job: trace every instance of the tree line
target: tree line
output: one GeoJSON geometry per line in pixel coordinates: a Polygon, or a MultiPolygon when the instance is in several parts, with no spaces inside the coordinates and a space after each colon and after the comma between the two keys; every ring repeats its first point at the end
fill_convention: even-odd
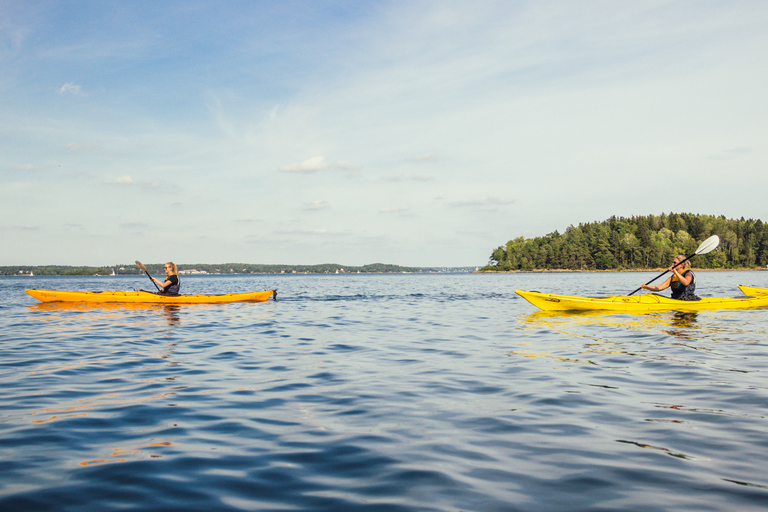
{"type": "Polygon", "coordinates": [[[541,237],[530,238],[518,237],[493,250],[484,271],[545,270],[617,270],[667,268],[676,254],[693,255],[701,242],[713,235],[718,235],[721,241],[718,249],[706,255],[697,256],[692,263],[696,268],[717,269],[755,268],[768,266],[768,225],[759,220],[747,219],[729,219],[725,217],[684,213],[626,217],[613,216],[606,220],[569,226],[562,234],[556,231],[541,237]]]}

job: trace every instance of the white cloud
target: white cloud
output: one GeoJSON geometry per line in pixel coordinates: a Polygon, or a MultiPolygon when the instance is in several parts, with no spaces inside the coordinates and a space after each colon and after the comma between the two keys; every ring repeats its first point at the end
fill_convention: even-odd
{"type": "Polygon", "coordinates": [[[101,145],[97,143],[89,144],[81,144],[76,142],[72,142],[67,144],[68,149],[73,152],[82,152],[93,151],[101,149],[101,145]]]}
{"type": "Polygon", "coordinates": [[[149,227],[149,225],[143,222],[135,221],[128,221],[130,222],[125,222],[120,224],[120,227],[124,229],[145,229],[145,228],[149,227]]]}
{"type": "Polygon", "coordinates": [[[349,162],[342,160],[340,160],[334,164],[334,167],[343,170],[358,170],[362,169],[362,165],[356,165],[349,162]]]}
{"type": "Polygon", "coordinates": [[[344,160],[340,160],[331,165],[326,162],[324,156],[316,156],[300,162],[283,166],[279,168],[280,171],[285,172],[307,174],[319,171],[324,171],[329,169],[348,170],[359,170],[363,167],[344,160]]]}
{"type": "Polygon", "coordinates": [[[59,93],[61,94],[68,93],[75,95],[81,94],[81,86],[75,84],[71,82],[68,82],[61,86],[59,93]]]}
{"type": "Polygon", "coordinates": [[[279,230],[272,233],[277,236],[302,236],[307,235],[311,236],[320,235],[325,235],[330,233],[327,229],[319,229],[305,230],[279,230]]]}
{"type": "Polygon", "coordinates": [[[500,206],[514,203],[514,200],[508,200],[487,196],[480,199],[474,199],[458,201],[449,202],[447,206],[456,207],[467,207],[490,206],[500,206]]]}
{"type": "Polygon", "coordinates": [[[298,173],[307,174],[328,169],[328,165],[325,161],[325,156],[316,156],[298,163],[291,164],[280,167],[279,170],[283,172],[298,173]]]}
{"type": "MultiPolygon", "coordinates": [[[[150,189],[155,189],[163,187],[162,183],[157,182],[143,181],[139,180],[135,180],[129,175],[123,175],[108,183],[112,185],[125,186],[133,186],[150,189]]],[[[176,187],[170,186],[166,186],[164,188],[169,189],[173,189],[176,187]]]]}
{"type": "Polygon", "coordinates": [[[409,161],[416,162],[434,162],[439,160],[439,158],[436,154],[432,153],[427,153],[422,155],[408,159],[409,161]]]}
{"type": "Polygon", "coordinates": [[[304,203],[303,210],[308,211],[330,209],[330,204],[325,201],[315,201],[308,203],[304,203]]]}
{"type": "Polygon", "coordinates": [[[433,181],[436,179],[432,176],[426,175],[411,175],[395,174],[382,177],[381,179],[391,182],[396,182],[411,181],[422,182],[433,181]]]}
{"type": "Polygon", "coordinates": [[[709,158],[712,160],[730,160],[738,158],[753,152],[753,147],[735,147],[716,154],[711,155],[709,158]]]}
{"type": "Polygon", "coordinates": [[[32,164],[24,164],[22,165],[14,166],[10,169],[15,170],[22,170],[33,171],[40,170],[40,167],[36,166],[32,164]]]}
{"type": "Polygon", "coordinates": [[[410,211],[412,209],[409,207],[384,207],[379,209],[380,214],[381,213],[405,213],[410,211]]]}

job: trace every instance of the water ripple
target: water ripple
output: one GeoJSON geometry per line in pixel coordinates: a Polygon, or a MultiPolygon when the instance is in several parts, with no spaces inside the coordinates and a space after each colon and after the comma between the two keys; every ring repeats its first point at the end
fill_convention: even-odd
{"type": "MultiPolygon", "coordinates": [[[[190,277],[185,285],[210,293],[280,287],[278,302],[223,305],[153,306],[32,304],[22,287],[88,289],[134,285],[130,278],[0,278],[0,291],[7,299],[0,308],[0,455],[4,467],[0,487],[0,510],[334,510],[419,511],[468,510],[760,510],[768,506],[768,483],[761,466],[768,453],[768,382],[764,368],[768,327],[763,311],[633,315],[536,313],[513,289],[634,289],[643,275],[578,273],[571,275],[226,276],[190,277]]],[[[727,289],[734,273],[722,272],[699,276],[715,290],[727,289]]]]}

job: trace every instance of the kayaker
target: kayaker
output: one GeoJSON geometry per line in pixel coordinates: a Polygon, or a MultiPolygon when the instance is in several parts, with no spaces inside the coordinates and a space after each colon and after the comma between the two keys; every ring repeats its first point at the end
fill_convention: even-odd
{"type": "Polygon", "coordinates": [[[672,291],[671,298],[681,300],[701,300],[694,294],[695,288],[695,275],[690,269],[690,260],[686,260],[685,255],[677,255],[674,259],[672,264],[668,269],[673,275],[657,286],[650,286],[642,283],[641,288],[654,292],[658,292],[671,287],[672,291]]]}
{"type": "Polygon", "coordinates": [[[180,281],[178,275],[177,266],[172,262],[167,262],[164,266],[164,270],[166,274],[165,281],[162,282],[154,277],[152,279],[157,285],[161,287],[160,293],[178,295],[180,290],[180,281]]]}

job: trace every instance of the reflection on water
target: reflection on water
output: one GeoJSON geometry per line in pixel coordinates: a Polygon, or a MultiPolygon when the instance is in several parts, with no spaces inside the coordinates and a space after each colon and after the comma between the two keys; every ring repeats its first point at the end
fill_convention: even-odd
{"type": "Polygon", "coordinates": [[[180,321],[180,305],[176,304],[164,304],[161,310],[163,314],[166,319],[169,326],[177,326],[180,321]]]}
{"type": "Polygon", "coordinates": [[[33,321],[53,322],[63,320],[61,316],[42,315],[38,313],[88,313],[90,321],[104,319],[118,320],[123,319],[140,321],[148,314],[159,312],[165,317],[169,326],[179,325],[180,319],[180,304],[174,304],[112,303],[72,302],[39,302],[26,306],[30,314],[29,319],[33,321]]]}
{"type": "Polygon", "coordinates": [[[111,454],[111,458],[93,459],[84,461],[77,463],[81,466],[90,466],[108,464],[132,461],[144,459],[158,459],[163,457],[160,453],[159,447],[176,446],[181,446],[170,442],[153,442],[148,444],[125,447],[118,447],[114,448],[111,454]],[[151,453],[146,452],[151,449],[151,453]]]}
{"type": "Polygon", "coordinates": [[[590,353],[617,354],[643,358],[664,358],[665,356],[644,350],[638,350],[637,342],[646,339],[652,339],[657,343],[671,343],[692,342],[715,335],[722,335],[722,328],[698,324],[699,312],[655,312],[639,314],[604,311],[572,312],[544,311],[536,311],[532,313],[518,316],[520,330],[532,333],[535,339],[542,337],[547,338],[554,334],[582,340],[583,344],[578,357],[564,355],[555,350],[531,350],[524,347],[531,342],[529,336],[522,338],[518,348],[509,354],[524,357],[545,357],[571,363],[594,364],[592,360],[583,356],[590,353]]]}
{"type": "Polygon", "coordinates": [[[624,313],[617,313],[608,311],[570,312],[544,311],[537,311],[531,314],[521,315],[518,318],[523,327],[529,329],[547,329],[574,336],[583,336],[584,327],[595,327],[599,326],[619,328],[623,330],[639,331],[648,330],[666,332],[675,336],[681,335],[682,331],[666,329],[670,327],[695,330],[700,329],[697,325],[698,312],[683,313],[679,312],[656,312],[640,314],[624,313]]]}
{"type": "Polygon", "coordinates": [[[684,328],[691,328],[695,327],[696,321],[698,316],[698,312],[675,312],[673,316],[672,323],[676,326],[684,328]]]}
{"type": "Polygon", "coordinates": [[[689,330],[696,328],[697,312],[675,312],[671,320],[671,324],[678,328],[674,329],[668,329],[664,331],[674,337],[680,339],[689,340],[693,341],[695,339],[689,330]]]}
{"type": "Polygon", "coordinates": [[[637,446],[641,448],[657,450],[665,453],[670,456],[682,459],[691,460],[695,458],[679,452],[674,452],[668,448],[650,445],[637,442],[633,441],[621,440],[617,440],[617,442],[622,443],[631,444],[637,446]]]}

